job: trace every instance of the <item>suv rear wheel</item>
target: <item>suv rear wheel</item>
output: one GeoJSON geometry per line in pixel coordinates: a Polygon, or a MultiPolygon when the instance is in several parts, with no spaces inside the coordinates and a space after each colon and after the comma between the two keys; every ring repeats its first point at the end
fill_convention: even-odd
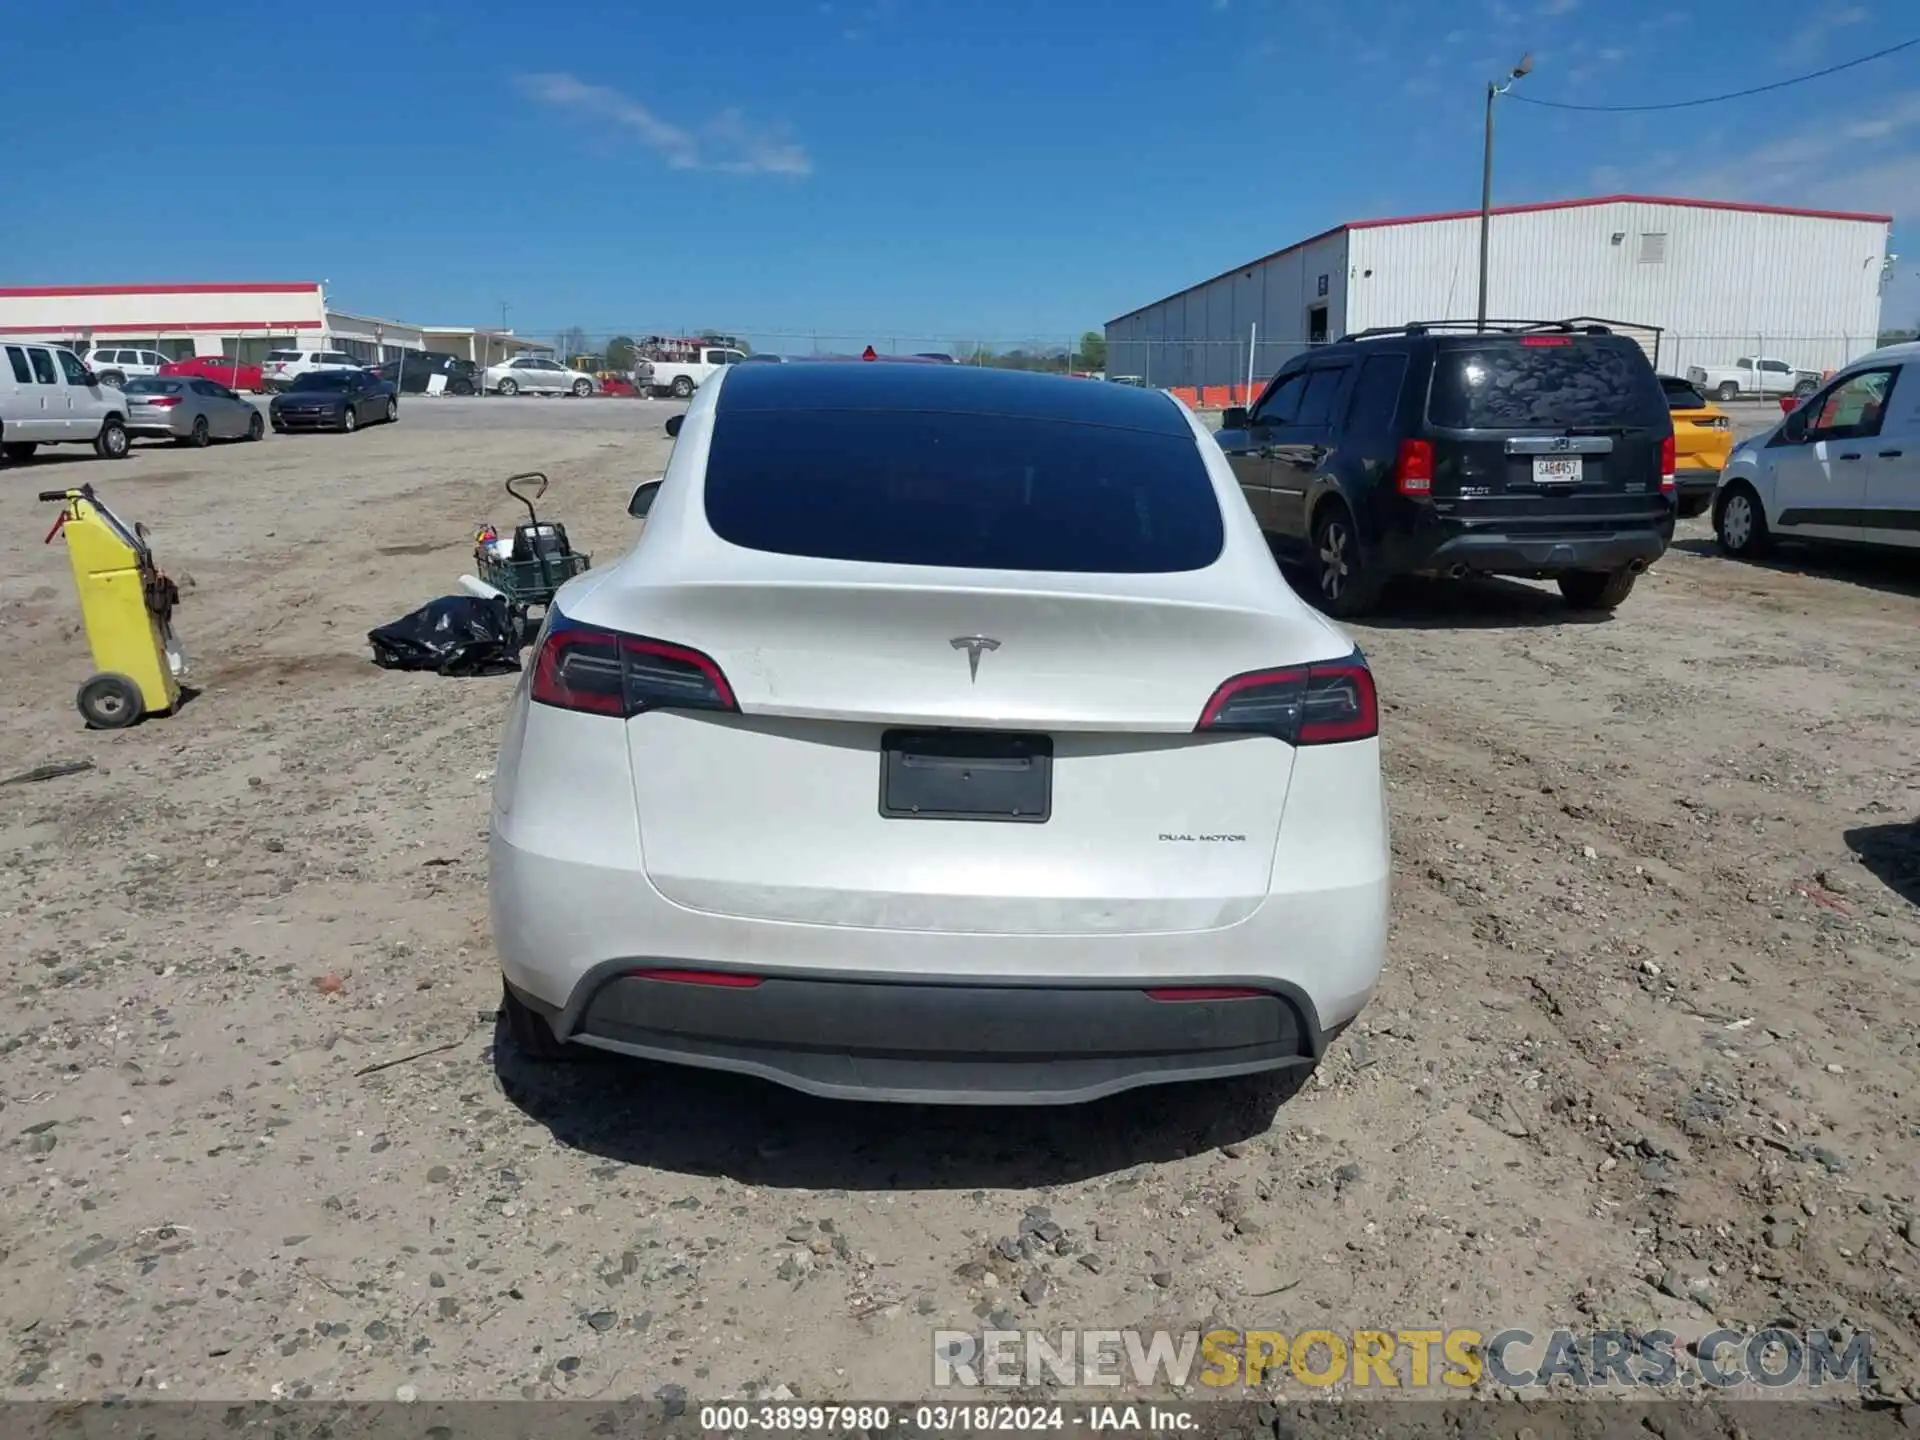
{"type": "Polygon", "coordinates": [[[1365,564],[1352,516],[1343,504],[1331,501],[1320,508],[1313,526],[1313,575],[1315,583],[1314,603],[1325,613],[1340,619],[1364,615],[1377,600],[1382,583],[1365,564]]]}
{"type": "Polygon", "coordinates": [[[1613,610],[1623,603],[1633,590],[1637,577],[1632,571],[1623,569],[1610,572],[1592,571],[1573,572],[1559,577],[1557,583],[1568,605],[1575,610],[1613,610]]]}

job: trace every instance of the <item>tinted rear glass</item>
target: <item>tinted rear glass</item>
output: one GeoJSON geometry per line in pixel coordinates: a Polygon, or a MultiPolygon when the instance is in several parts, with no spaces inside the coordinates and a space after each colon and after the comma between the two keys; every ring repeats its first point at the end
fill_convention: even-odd
{"type": "Polygon", "coordinates": [[[1708,403],[1703,395],[1689,382],[1672,377],[1661,377],[1660,382],[1670,409],[1681,410],[1704,408],[1708,403]]]}
{"type": "Polygon", "coordinates": [[[706,514],[714,532],[735,545],[774,553],[884,564],[1080,573],[1166,573],[1204,568],[1218,558],[1224,543],[1223,519],[1199,450],[1189,437],[987,413],[828,411],[743,411],[723,416],[715,426],[706,475],[706,514]]]}
{"type": "Polygon", "coordinates": [[[130,394],[176,394],[183,388],[180,383],[173,380],[153,378],[135,378],[130,380],[122,387],[123,393],[130,394]]]}
{"type": "Polygon", "coordinates": [[[286,350],[275,350],[269,352],[266,357],[267,362],[295,362],[301,358],[301,352],[286,350]]]}
{"type": "Polygon", "coordinates": [[[1668,408],[1643,351],[1629,340],[1611,339],[1549,337],[1544,343],[1513,340],[1440,349],[1436,355],[1428,407],[1429,423],[1442,428],[1507,429],[1532,426],[1663,426],[1668,408]]]}

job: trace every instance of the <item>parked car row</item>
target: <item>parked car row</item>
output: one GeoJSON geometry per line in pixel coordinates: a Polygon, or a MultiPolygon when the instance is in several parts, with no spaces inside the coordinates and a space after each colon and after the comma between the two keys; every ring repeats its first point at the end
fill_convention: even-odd
{"type": "Polygon", "coordinates": [[[276,432],[327,427],[350,432],[365,422],[393,422],[399,417],[396,387],[362,369],[316,368],[298,376],[272,397],[265,419],[255,404],[223,381],[183,368],[109,382],[67,348],[43,344],[9,343],[0,366],[0,458],[17,464],[31,459],[43,444],[88,444],[103,458],[124,458],[134,438],[164,439],[200,447],[222,439],[258,441],[269,423],[276,432]]]}

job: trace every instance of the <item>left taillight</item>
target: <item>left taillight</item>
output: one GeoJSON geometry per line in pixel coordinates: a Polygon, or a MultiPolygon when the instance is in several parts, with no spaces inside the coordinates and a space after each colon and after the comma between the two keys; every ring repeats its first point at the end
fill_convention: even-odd
{"type": "Polygon", "coordinates": [[[1341,660],[1302,666],[1247,672],[1230,678],[1215,689],[1196,726],[1196,731],[1269,734],[1297,747],[1367,740],[1379,734],[1377,693],[1371,670],[1357,651],[1341,660]]]}
{"type": "Polygon", "coordinates": [[[1677,493],[1677,452],[1675,436],[1669,433],[1662,438],[1660,456],[1660,489],[1663,494],[1671,495],[1677,493]]]}
{"type": "Polygon", "coordinates": [[[546,629],[531,670],[530,697],[534,702],[568,710],[627,719],[650,710],[681,709],[738,712],[733,690],[715,661],[698,650],[653,638],[623,633],[570,621],[556,613],[546,629]]]}

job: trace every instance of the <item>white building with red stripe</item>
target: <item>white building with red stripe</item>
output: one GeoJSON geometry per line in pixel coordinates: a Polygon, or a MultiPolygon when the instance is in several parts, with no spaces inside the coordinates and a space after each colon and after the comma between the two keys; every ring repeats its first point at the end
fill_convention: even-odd
{"type": "Polygon", "coordinates": [[[180,358],[195,355],[223,355],[256,365],[273,349],[304,348],[343,350],[368,363],[426,347],[421,326],[331,309],[321,282],[236,282],[24,287],[0,288],[0,336],[56,342],[81,350],[110,344],[153,349],[180,358]]]}

